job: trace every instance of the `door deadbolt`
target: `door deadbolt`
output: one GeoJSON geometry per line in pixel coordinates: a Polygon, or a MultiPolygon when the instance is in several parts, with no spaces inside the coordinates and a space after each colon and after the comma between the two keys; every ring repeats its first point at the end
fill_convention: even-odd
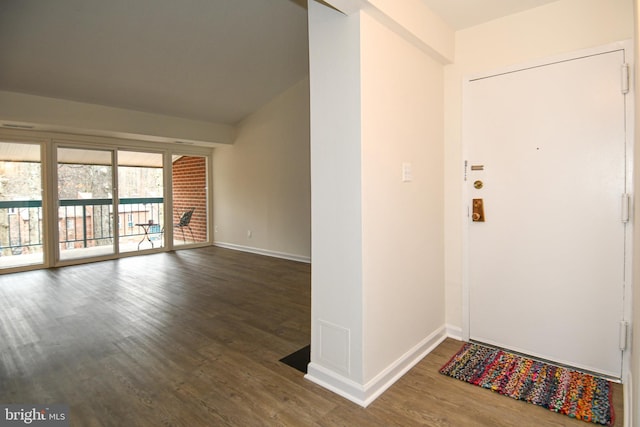
{"type": "Polygon", "coordinates": [[[483,182],[480,180],[476,180],[473,185],[475,189],[479,189],[483,188],[483,182]]]}
{"type": "Polygon", "coordinates": [[[483,199],[473,199],[472,204],[472,221],[475,222],[485,222],[483,199]]]}

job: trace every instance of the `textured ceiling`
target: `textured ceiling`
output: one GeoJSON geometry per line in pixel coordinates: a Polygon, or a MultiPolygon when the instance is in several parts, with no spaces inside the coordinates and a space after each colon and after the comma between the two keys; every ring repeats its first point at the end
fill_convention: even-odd
{"type": "Polygon", "coordinates": [[[455,30],[458,30],[470,27],[502,17],[553,2],[558,0],[422,0],[432,11],[441,16],[448,25],[455,30]]]}
{"type": "Polygon", "coordinates": [[[18,92],[228,124],[234,124],[308,74],[307,10],[299,0],[0,0],[0,90],[18,92]]]}

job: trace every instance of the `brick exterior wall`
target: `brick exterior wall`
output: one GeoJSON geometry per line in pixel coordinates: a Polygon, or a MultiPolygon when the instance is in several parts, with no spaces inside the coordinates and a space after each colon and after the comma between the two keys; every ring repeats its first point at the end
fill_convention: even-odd
{"type": "MultiPolygon", "coordinates": [[[[194,236],[196,242],[205,242],[207,238],[206,220],[207,216],[207,198],[206,189],[207,185],[206,170],[206,157],[200,157],[184,156],[173,162],[172,180],[173,178],[173,200],[174,206],[173,223],[177,224],[183,211],[190,207],[196,207],[189,225],[194,236]]],[[[182,232],[177,226],[174,230],[174,239],[182,240],[182,232]]],[[[191,233],[185,228],[185,237],[188,243],[191,241],[191,233]]]]}

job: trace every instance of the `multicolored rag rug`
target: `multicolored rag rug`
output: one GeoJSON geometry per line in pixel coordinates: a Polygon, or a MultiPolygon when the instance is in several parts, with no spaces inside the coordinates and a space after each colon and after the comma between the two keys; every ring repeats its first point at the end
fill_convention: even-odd
{"type": "Polygon", "coordinates": [[[537,361],[498,349],[483,346],[468,342],[440,369],[440,373],[499,393],[513,398],[531,403],[565,415],[593,423],[611,426],[614,421],[614,413],[612,401],[612,385],[609,381],[583,373],[537,361]]]}

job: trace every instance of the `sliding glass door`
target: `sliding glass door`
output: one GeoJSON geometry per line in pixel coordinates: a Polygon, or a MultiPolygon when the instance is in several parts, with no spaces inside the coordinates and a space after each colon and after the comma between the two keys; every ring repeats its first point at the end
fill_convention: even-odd
{"type": "Polygon", "coordinates": [[[38,133],[32,139],[26,136],[27,132],[10,132],[0,128],[0,273],[43,267],[67,265],[140,253],[196,247],[209,243],[209,213],[210,150],[193,147],[173,151],[176,147],[169,144],[91,138],[69,135],[63,137],[38,133]]]}
{"type": "Polygon", "coordinates": [[[163,155],[158,153],[118,150],[118,208],[119,252],[128,252],[162,248],[164,244],[164,210],[163,155]]]}
{"type": "Polygon", "coordinates": [[[57,148],[58,217],[59,260],[66,260],[102,256],[114,254],[113,179],[113,151],[107,150],[72,148],[57,148]]]}
{"type": "Polygon", "coordinates": [[[0,269],[42,264],[44,260],[43,250],[44,244],[42,198],[42,183],[41,148],[40,144],[0,141],[0,269]]]}

